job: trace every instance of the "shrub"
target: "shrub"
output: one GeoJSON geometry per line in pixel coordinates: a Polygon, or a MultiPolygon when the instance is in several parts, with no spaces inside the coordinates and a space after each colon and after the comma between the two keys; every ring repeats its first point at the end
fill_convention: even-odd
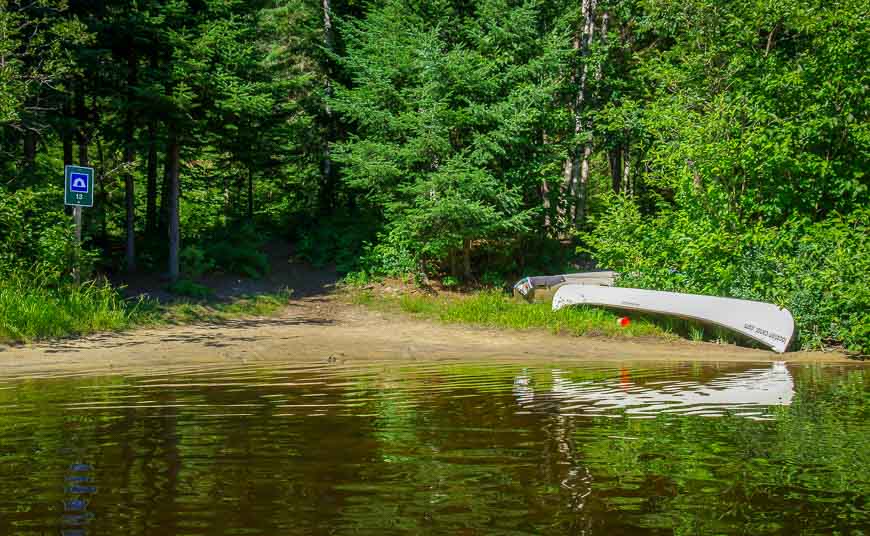
{"type": "Polygon", "coordinates": [[[237,229],[230,233],[223,232],[205,241],[205,255],[214,268],[253,278],[259,278],[265,276],[269,270],[269,264],[267,255],[260,251],[264,241],[263,234],[252,226],[248,225],[237,229]]]}
{"type": "Polygon", "coordinates": [[[374,238],[375,222],[364,216],[353,214],[337,214],[326,220],[318,220],[300,231],[296,246],[297,256],[319,267],[335,262],[337,272],[346,273],[362,270],[363,271],[379,273],[367,259],[370,249],[369,242],[374,238]]]}
{"type": "Polygon", "coordinates": [[[689,209],[663,211],[654,217],[644,218],[632,201],[615,199],[611,210],[599,220],[593,232],[585,236],[587,246],[600,266],[621,271],[620,285],[714,295],[771,302],[788,308],[795,318],[802,348],[816,348],[826,345],[842,345],[848,349],[863,353],[870,351],[870,282],[866,275],[870,270],[870,209],[860,209],[847,216],[834,214],[819,223],[795,217],[778,227],[737,225],[732,222],[719,222],[689,209]]]}
{"type": "Polygon", "coordinates": [[[214,268],[215,264],[214,260],[208,257],[204,249],[195,245],[191,245],[182,249],[180,253],[181,270],[187,277],[195,279],[200,277],[214,268]]]}

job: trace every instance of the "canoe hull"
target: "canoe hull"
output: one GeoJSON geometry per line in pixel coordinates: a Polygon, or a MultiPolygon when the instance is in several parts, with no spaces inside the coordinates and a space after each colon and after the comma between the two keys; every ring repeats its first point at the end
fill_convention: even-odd
{"type": "Polygon", "coordinates": [[[623,288],[569,283],[561,285],[554,294],[552,303],[553,311],[572,305],[595,305],[649,313],[664,314],[713,324],[739,333],[761,343],[779,353],[785,352],[792,340],[794,333],[794,319],[788,310],[769,303],[718,297],[628,288],[623,288]]]}

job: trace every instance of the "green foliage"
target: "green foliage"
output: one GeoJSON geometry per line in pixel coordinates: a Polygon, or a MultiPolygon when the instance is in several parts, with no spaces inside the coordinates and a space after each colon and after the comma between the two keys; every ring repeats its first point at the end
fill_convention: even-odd
{"type": "Polygon", "coordinates": [[[247,225],[236,228],[234,232],[228,233],[224,228],[213,233],[210,238],[203,239],[204,256],[208,259],[207,263],[211,264],[214,268],[252,278],[261,278],[269,272],[269,261],[267,255],[261,251],[264,241],[264,233],[258,231],[255,227],[247,225]]]}
{"type": "Polygon", "coordinates": [[[81,279],[89,279],[99,256],[98,252],[76,244],[72,219],[62,211],[60,192],[53,189],[39,190],[28,188],[12,192],[0,190],[0,259],[0,274],[16,272],[36,273],[39,279],[47,279],[55,283],[71,282],[73,269],[78,266],[81,279]]]}
{"type": "Polygon", "coordinates": [[[374,210],[383,215],[386,229],[382,234],[395,250],[407,250],[412,258],[436,267],[468,246],[468,242],[518,236],[529,232],[536,210],[523,205],[523,188],[536,187],[543,168],[556,157],[548,148],[531,144],[546,120],[567,43],[557,31],[538,34],[533,29],[551,22],[544,11],[531,3],[517,6],[498,1],[481,1],[476,17],[461,9],[421,10],[404,2],[389,2],[372,9],[364,19],[351,22],[346,28],[347,54],[341,60],[355,84],[338,90],[332,105],[357,127],[356,135],[340,146],[335,159],[344,164],[344,180],[374,210]]]}
{"type": "Polygon", "coordinates": [[[180,253],[181,272],[189,278],[196,279],[201,277],[215,267],[215,263],[213,259],[207,257],[204,249],[196,245],[192,245],[184,247],[180,253]]]}
{"type": "Polygon", "coordinates": [[[266,275],[269,270],[268,256],[249,245],[229,242],[220,242],[210,246],[207,250],[210,257],[214,259],[214,264],[227,271],[253,278],[260,278],[266,275]]]}
{"type": "Polygon", "coordinates": [[[495,288],[504,287],[508,283],[502,275],[496,272],[490,271],[485,273],[481,276],[480,281],[483,285],[495,288]]]}
{"type": "Polygon", "coordinates": [[[663,211],[652,218],[643,218],[635,202],[613,198],[610,210],[587,237],[587,244],[598,262],[623,273],[619,283],[626,286],[725,296],[776,303],[789,309],[796,320],[802,347],[810,348],[839,343],[854,351],[866,353],[870,350],[870,287],[866,275],[870,269],[870,210],[860,209],[847,216],[834,215],[818,223],[796,217],[777,227],[759,225],[736,228],[717,223],[702,213],[688,209],[663,211]]]}
{"type": "Polygon", "coordinates": [[[865,60],[870,48],[865,4],[850,0],[834,4],[790,1],[782,2],[667,2],[642,4],[641,34],[670,40],[659,54],[638,59],[637,82],[650,91],[641,120],[649,146],[646,162],[650,171],[645,180],[652,185],[674,189],[681,205],[696,204],[720,219],[757,220],[776,226],[798,213],[816,219],[834,211],[844,213],[870,202],[866,173],[870,146],[866,89],[870,77],[865,60]]]}
{"type": "Polygon", "coordinates": [[[36,128],[34,119],[45,111],[43,106],[36,106],[37,97],[75,69],[75,65],[68,52],[70,47],[87,42],[91,37],[82,23],[75,17],[69,17],[68,3],[63,0],[44,0],[37,2],[5,0],[0,4],[0,105],[0,129],[7,124],[28,128],[36,128]]]}
{"type": "Polygon", "coordinates": [[[459,281],[457,278],[450,276],[446,276],[441,280],[441,284],[445,287],[450,288],[459,286],[459,281]]]}
{"type": "Polygon", "coordinates": [[[296,256],[320,267],[333,262],[339,273],[347,273],[359,270],[382,273],[376,261],[382,256],[378,252],[372,256],[370,242],[373,237],[373,221],[364,215],[339,213],[328,219],[316,219],[302,230],[296,245],[296,256]]]}

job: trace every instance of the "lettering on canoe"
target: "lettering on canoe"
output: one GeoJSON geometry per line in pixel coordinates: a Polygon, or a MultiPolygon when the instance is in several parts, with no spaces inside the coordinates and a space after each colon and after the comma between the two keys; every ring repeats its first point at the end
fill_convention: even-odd
{"type": "Polygon", "coordinates": [[[748,322],[744,324],[744,329],[745,329],[773,340],[779,341],[786,344],[786,338],[779,334],[754,325],[754,324],[748,322]]]}

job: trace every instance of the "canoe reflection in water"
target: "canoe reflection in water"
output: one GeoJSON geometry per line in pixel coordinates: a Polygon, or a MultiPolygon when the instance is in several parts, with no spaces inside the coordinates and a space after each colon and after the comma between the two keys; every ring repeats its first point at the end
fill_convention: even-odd
{"type": "Polygon", "coordinates": [[[728,413],[755,419],[768,419],[767,410],[770,406],[790,405],[794,394],[794,381],[784,362],[774,362],[769,366],[751,368],[740,372],[724,373],[709,381],[665,380],[645,382],[641,384],[632,382],[630,371],[623,368],[619,377],[605,380],[572,380],[563,370],[552,369],[552,386],[546,391],[536,392],[533,382],[524,374],[517,377],[514,383],[514,392],[522,409],[533,412],[557,412],[563,415],[592,416],[599,415],[611,415],[616,411],[633,418],[652,418],[661,413],[709,416],[716,416],[728,413]]]}

